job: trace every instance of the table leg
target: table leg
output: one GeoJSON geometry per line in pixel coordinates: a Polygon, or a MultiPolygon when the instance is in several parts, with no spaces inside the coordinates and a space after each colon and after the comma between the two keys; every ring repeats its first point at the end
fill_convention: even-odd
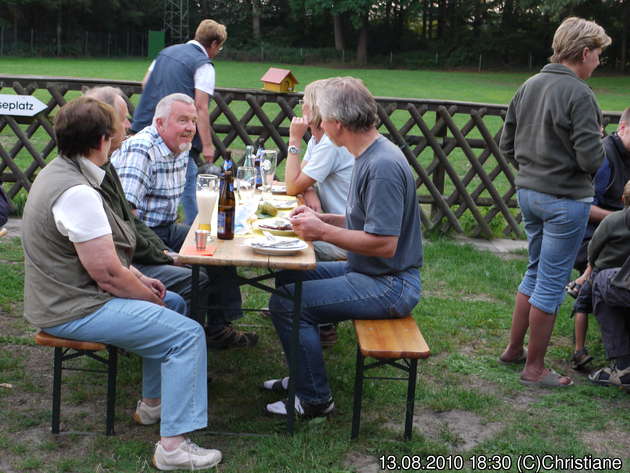
{"type": "Polygon", "coordinates": [[[203,315],[199,314],[199,277],[200,265],[192,265],[191,292],[191,307],[190,309],[192,318],[198,322],[205,327],[205,322],[203,319],[203,315]]]}
{"type": "Polygon", "coordinates": [[[302,281],[295,282],[294,307],[289,360],[289,380],[288,389],[287,422],[287,430],[289,435],[293,435],[295,414],[295,382],[298,367],[297,358],[299,343],[299,330],[302,307],[301,305],[302,287],[302,281]]]}

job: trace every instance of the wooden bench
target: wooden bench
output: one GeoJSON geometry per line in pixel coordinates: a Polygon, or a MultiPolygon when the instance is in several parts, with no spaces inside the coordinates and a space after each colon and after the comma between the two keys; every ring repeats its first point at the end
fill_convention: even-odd
{"type": "Polygon", "coordinates": [[[52,432],[56,434],[60,432],[60,414],[62,370],[107,373],[108,378],[106,417],[106,435],[114,435],[114,425],[117,369],[117,348],[113,346],[95,342],[79,341],[56,337],[40,330],[35,336],[35,342],[40,345],[54,347],[53,380],[52,432]],[[107,370],[101,370],[65,367],[63,362],[83,356],[87,356],[107,366],[107,370]],[[108,352],[109,357],[105,358],[95,353],[104,350],[108,352]]]}
{"type": "Polygon", "coordinates": [[[407,441],[411,438],[418,359],[430,357],[430,350],[415,321],[410,315],[404,318],[369,320],[353,320],[355,330],[357,338],[357,354],[351,438],[356,438],[359,432],[363,386],[363,379],[403,380],[407,380],[407,393],[404,437],[407,441]],[[363,372],[384,365],[389,365],[406,372],[407,377],[366,377],[363,372]],[[368,365],[364,364],[367,356],[378,360],[368,365]]]}

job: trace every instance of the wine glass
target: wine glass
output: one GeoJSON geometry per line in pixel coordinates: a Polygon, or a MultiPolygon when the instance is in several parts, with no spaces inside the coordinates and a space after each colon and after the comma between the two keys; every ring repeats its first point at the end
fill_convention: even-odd
{"type": "Polygon", "coordinates": [[[263,182],[264,190],[270,192],[271,194],[271,190],[275,174],[276,167],[277,161],[277,151],[273,150],[265,150],[263,155],[261,158],[261,168],[263,175],[263,182]]]}
{"type": "Polygon", "coordinates": [[[201,230],[206,230],[211,231],[211,222],[219,192],[219,180],[217,176],[209,174],[199,174],[197,177],[197,184],[196,197],[198,208],[198,228],[201,230]]]}

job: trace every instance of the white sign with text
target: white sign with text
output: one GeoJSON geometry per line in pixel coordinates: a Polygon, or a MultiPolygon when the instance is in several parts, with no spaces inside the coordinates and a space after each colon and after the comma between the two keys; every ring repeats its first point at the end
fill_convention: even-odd
{"type": "Polygon", "coordinates": [[[0,94],[0,115],[31,116],[33,116],[45,109],[46,105],[34,96],[28,95],[18,95],[0,94]]]}

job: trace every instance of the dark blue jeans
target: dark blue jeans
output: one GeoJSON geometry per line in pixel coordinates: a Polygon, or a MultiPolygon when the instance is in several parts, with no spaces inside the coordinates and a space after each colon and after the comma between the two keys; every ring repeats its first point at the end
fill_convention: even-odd
{"type": "Polygon", "coordinates": [[[276,280],[276,291],[272,296],[269,304],[273,322],[280,339],[289,364],[295,361],[298,367],[298,373],[295,382],[297,394],[302,401],[313,404],[325,403],[332,395],[327,379],[318,329],[319,324],[332,323],[350,319],[375,319],[403,317],[409,314],[420,299],[421,285],[419,270],[415,268],[393,275],[373,276],[351,271],[346,262],[323,262],[318,264],[316,269],[308,271],[285,271],[278,273],[276,280]],[[300,343],[297,360],[290,360],[289,356],[293,309],[293,301],[281,296],[281,294],[293,296],[295,281],[303,281],[302,292],[302,313],[299,328],[300,343]]]}

